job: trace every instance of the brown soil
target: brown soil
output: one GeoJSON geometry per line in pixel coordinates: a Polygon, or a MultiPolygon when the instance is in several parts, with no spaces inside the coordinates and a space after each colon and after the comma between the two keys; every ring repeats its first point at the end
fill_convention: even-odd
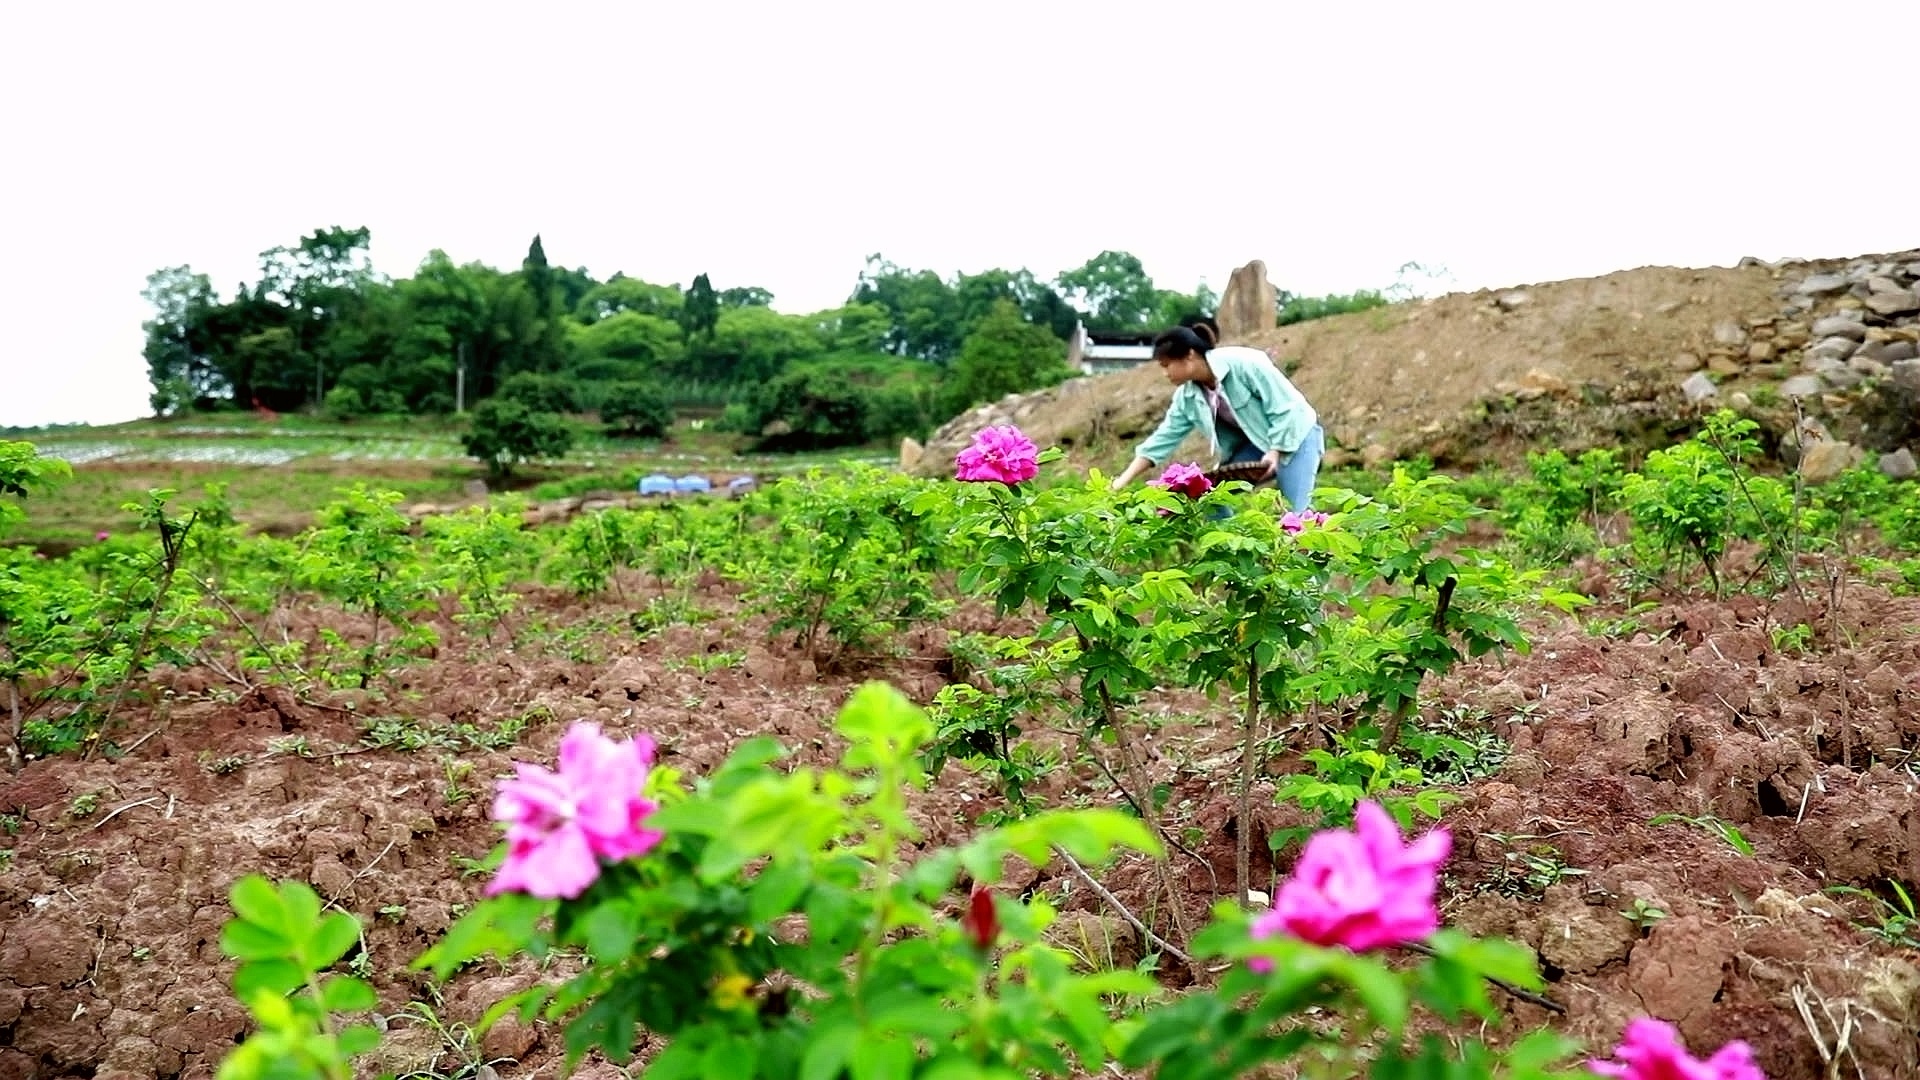
{"type": "MultiPolygon", "coordinates": [[[[613,731],[651,731],[670,761],[692,773],[712,767],[743,737],[771,733],[813,764],[836,756],[830,718],[859,678],[886,677],[923,702],[941,686],[942,630],[906,642],[915,659],[853,674],[822,674],[740,613],[722,586],[709,582],[698,599],[721,617],[640,641],[622,629],[584,632],[572,640],[526,632],[518,650],[452,646],[400,675],[385,701],[355,692],[308,704],[281,689],[240,690],[205,670],[164,672],[165,704],[133,715],[115,736],[135,749],[118,760],[41,760],[0,781],[0,810],[17,829],[0,882],[0,1078],[206,1077],[247,1028],[217,944],[229,885],[244,872],[304,880],[362,921],[384,1014],[436,995],[405,967],[481,889],[455,860],[483,856],[498,835],[485,817],[491,783],[516,757],[549,760],[567,722],[592,718],[613,731]],[[360,746],[364,715],[442,726],[537,715],[517,748],[496,752],[372,751],[360,746]],[[740,666],[699,675],[685,657],[742,649],[740,666]],[[305,739],[307,757],[268,749],[287,737],[305,739]]],[[[1787,603],[1676,601],[1640,618],[1646,629],[1628,641],[1592,637],[1570,622],[1538,623],[1531,656],[1476,662],[1432,689],[1433,709],[1463,704],[1483,709],[1513,750],[1497,777],[1462,787],[1443,819],[1457,837],[1444,891],[1450,923],[1478,934],[1510,934],[1539,949],[1566,1017],[1510,1001],[1517,1022],[1552,1022],[1601,1047],[1641,1010],[1675,1020],[1698,1045],[1748,1038],[1772,1078],[1820,1075],[1813,1025],[1830,1052],[1847,1024],[1842,1076],[1920,1077],[1917,957],[1880,944],[1849,924],[1867,909],[1822,887],[1920,881],[1920,799],[1912,766],[1920,743],[1920,639],[1911,632],[1920,603],[1858,588],[1830,620],[1852,644],[1827,654],[1791,657],[1774,650],[1768,628],[1806,616],[1787,603]],[[1650,825],[1660,812],[1716,816],[1738,827],[1756,850],[1750,857],[1691,824],[1650,825]],[[1511,856],[1521,844],[1567,868],[1541,890],[1515,881],[1511,856]],[[1638,899],[1669,913],[1644,934],[1620,914],[1638,899]]],[[[1235,823],[1227,782],[1237,739],[1228,707],[1185,696],[1141,711],[1160,720],[1147,751],[1157,778],[1172,785],[1172,831],[1196,841],[1173,861],[1194,918],[1232,888],[1235,823]]],[[[1069,943],[1120,964],[1139,957],[1139,944],[1059,867],[1010,886],[1065,898],[1069,943]]],[[[933,844],[962,841],[995,797],[986,781],[950,766],[913,810],[933,844]]],[[[559,1032],[503,1023],[482,1046],[503,1077],[556,1074],[559,1032]]],[[[454,980],[436,1006],[445,1019],[469,1022],[497,998],[544,976],[530,968],[478,970],[454,980]]],[[[537,592],[526,603],[548,628],[624,627],[630,605],[537,592]]],[[[420,1027],[395,1018],[381,1067],[403,1072],[447,1051],[420,1027]]],[[[1151,910],[1151,867],[1136,860],[1105,871],[1103,881],[1138,912],[1151,910]]],[[[1050,794],[1115,801],[1095,767],[1056,769],[1050,794]]],[[[357,628],[340,616],[299,612],[295,632],[357,628]]],[[[1298,824],[1271,807],[1257,817],[1262,830],[1298,824]]],[[[621,587],[634,598],[653,586],[630,576],[621,587]]],[[[1277,868],[1262,857],[1255,878],[1270,882],[1277,868]]]]}

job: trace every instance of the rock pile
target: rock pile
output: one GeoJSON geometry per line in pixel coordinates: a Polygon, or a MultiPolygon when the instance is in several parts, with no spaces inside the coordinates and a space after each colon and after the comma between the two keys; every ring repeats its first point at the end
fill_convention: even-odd
{"type": "Polygon", "coordinates": [[[1920,400],[1920,249],[1902,254],[1819,264],[1788,262],[1774,268],[1781,281],[1777,314],[1718,323],[1701,355],[1683,354],[1674,360],[1676,370],[1689,373],[1680,388],[1688,401],[1708,407],[1724,403],[1782,432],[1781,455],[1809,481],[1824,482],[1879,450],[1881,467],[1892,476],[1911,476],[1913,456],[1906,444],[1920,434],[1915,406],[1920,400]],[[1720,386],[1711,375],[1743,387],[1720,400],[1720,386]]]}

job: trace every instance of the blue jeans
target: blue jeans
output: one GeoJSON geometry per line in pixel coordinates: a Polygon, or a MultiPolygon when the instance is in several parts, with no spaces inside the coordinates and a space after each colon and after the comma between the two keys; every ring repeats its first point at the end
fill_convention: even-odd
{"type": "MultiPolygon", "coordinates": [[[[1324,450],[1324,428],[1316,423],[1298,448],[1281,463],[1276,476],[1262,484],[1277,486],[1291,509],[1297,511],[1308,511],[1324,450]]],[[[1260,460],[1265,454],[1249,441],[1232,453],[1224,463],[1229,464],[1260,460]]]]}

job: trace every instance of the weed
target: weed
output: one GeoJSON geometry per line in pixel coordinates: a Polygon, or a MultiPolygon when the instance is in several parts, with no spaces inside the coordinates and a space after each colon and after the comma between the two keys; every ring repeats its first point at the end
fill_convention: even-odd
{"type": "Polygon", "coordinates": [[[91,816],[98,810],[101,793],[97,791],[91,791],[74,797],[68,809],[69,816],[77,819],[91,816]]]}
{"type": "Polygon", "coordinates": [[[305,735],[290,735],[269,740],[266,748],[269,756],[289,756],[307,758],[312,757],[312,750],[305,735]]]}
{"type": "Polygon", "coordinates": [[[1892,900],[1865,889],[1852,886],[1828,886],[1827,892],[1840,895],[1863,897],[1871,902],[1876,921],[1869,923],[1856,921],[1853,926],[1870,934],[1888,945],[1900,948],[1920,949],[1920,912],[1912,895],[1897,881],[1888,878],[1886,883],[1897,899],[1892,900]]]}
{"type": "Polygon", "coordinates": [[[1712,815],[1691,816],[1677,813],[1659,814],[1650,821],[1650,826],[1659,826],[1674,822],[1690,824],[1716,835],[1744,856],[1753,856],[1756,850],[1738,828],[1712,815]]]}
{"type": "Polygon", "coordinates": [[[1547,839],[1541,836],[1488,833],[1487,838],[1510,848],[1502,864],[1491,877],[1490,886],[1500,894],[1516,898],[1539,899],[1549,887],[1568,878],[1586,875],[1588,871],[1568,866],[1560,852],[1550,844],[1537,842],[1547,839]]]}
{"type": "Polygon", "coordinates": [[[377,913],[380,917],[396,923],[402,922],[409,912],[405,905],[397,904],[390,904],[380,907],[377,913]]]}
{"type": "Polygon", "coordinates": [[[1667,917],[1667,912],[1643,899],[1635,899],[1629,909],[1621,911],[1620,914],[1639,929],[1643,936],[1657,922],[1667,917]]]}

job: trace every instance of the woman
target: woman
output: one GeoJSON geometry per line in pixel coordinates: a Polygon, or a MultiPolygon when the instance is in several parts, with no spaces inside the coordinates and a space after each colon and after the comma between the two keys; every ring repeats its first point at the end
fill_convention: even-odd
{"type": "Polygon", "coordinates": [[[1277,486],[1293,511],[1307,511],[1324,451],[1324,431],[1312,406],[1261,350],[1242,346],[1215,347],[1217,332],[1205,323],[1168,329],[1155,339],[1153,357],[1176,388],[1164,420],[1136,449],[1133,461],[1111,484],[1117,491],[1145,472],[1160,466],[1196,425],[1207,429],[1213,452],[1222,464],[1261,461],[1268,467],[1253,482],[1277,486]]]}

